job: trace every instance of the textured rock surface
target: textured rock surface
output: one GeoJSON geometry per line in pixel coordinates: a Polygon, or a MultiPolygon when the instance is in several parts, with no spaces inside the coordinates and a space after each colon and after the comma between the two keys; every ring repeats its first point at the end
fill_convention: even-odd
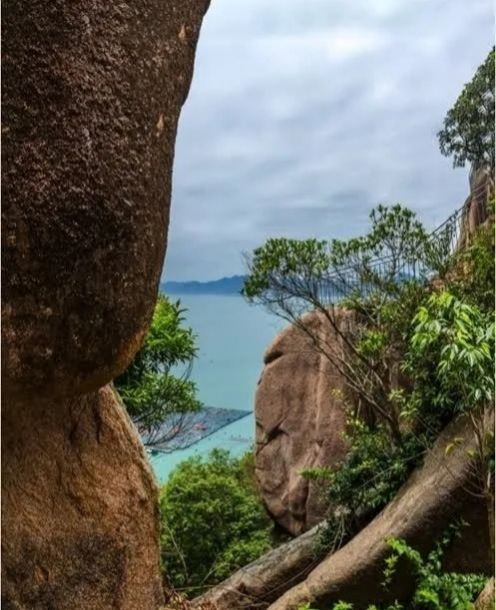
{"type": "Polygon", "coordinates": [[[3,396],[68,395],[98,389],[124,369],[139,345],[154,306],[165,249],[174,144],[179,112],[188,90],[201,20],[209,0],[110,0],[42,1],[8,0],[2,6],[2,188],[3,396]]]}
{"type": "Polygon", "coordinates": [[[88,610],[113,609],[132,610],[157,608],[161,601],[161,586],[158,565],[158,526],[155,482],[142,446],[134,427],[117,401],[112,389],[108,386],[94,393],[56,403],[18,404],[3,415],[3,427],[9,431],[2,438],[2,597],[2,608],[71,610],[77,608],[88,610]]]}
{"type": "Polygon", "coordinates": [[[397,597],[403,601],[408,595],[412,584],[408,570],[401,574],[388,592],[381,585],[384,561],[389,551],[385,541],[389,537],[402,538],[421,551],[428,551],[433,542],[454,519],[462,518],[472,525],[462,531],[462,538],[447,558],[450,569],[463,569],[469,567],[470,571],[492,574],[494,567],[491,561],[486,509],[483,502],[466,492],[467,482],[473,484],[473,472],[467,450],[473,447],[473,435],[463,421],[459,420],[448,427],[438,440],[426,459],[423,467],[415,471],[390,504],[366,527],[345,546],[324,560],[309,574],[305,580],[291,589],[270,606],[270,610],[294,610],[304,603],[309,601],[312,607],[324,610],[340,600],[345,600],[360,606],[372,603],[388,602],[397,597]],[[453,438],[462,439],[456,449],[446,456],[446,447],[453,438]],[[466,565],[467,549],[470,549],[470,566],[466,565]]]}
{"type": "Polygon", "coordinates": [[[477,600],[475,604],[475,610],[494,610],[495,606],[495,582],[493,577],[487,583],[477,600]]]}
{"type": "Polygon", "coordinates": [[[76,0],[72,1],[8,0],[2,5],[2,164],[2,397],[2,608],[20,610],[155,610],[162,602],[158,556],[157,490],[139,439],[109,387],[101,388],[124,369],[139,347],[154,306],[166,243],[174,143],[179,112],[188,92],[199,28],[209,0],[76,0]]]}
{"type": "Polygon", "coordinates": [[[471,173],[470,180],[470,194],[464,204],[464,215],[460,235],[458,242],[458,247],[462,248],[468,245],[469,241],[479,225],[483,224],[489,217],[487,202],[494,196],[494,176],[485,169],[481,169],[471,173]]]}
{"type": "MultiPolygon", "coordinates": [[[[327,360],[313,348],[307,336],[295,327],[289,326],[278,335],[267,350],[264,359],[265,366],[257,389],[255,403],[256,431],[256,473],[264,503],[275,520],[291,533],[297,535],[319,522],[323,516],[322,502],[314,488],[300,473],[308,467],[330,466],[344,456],[346,449],[342,434],[345,426],[344,397],[345,386],[342,379],[327,360]]],[[[326,333],[326,342],[335,340],[328,325],[322,324],[318,314],[308,314],[307,324],[317,332],[326,333]]],[[[343,323],[348,322],[343,314],[343,323]]]]}

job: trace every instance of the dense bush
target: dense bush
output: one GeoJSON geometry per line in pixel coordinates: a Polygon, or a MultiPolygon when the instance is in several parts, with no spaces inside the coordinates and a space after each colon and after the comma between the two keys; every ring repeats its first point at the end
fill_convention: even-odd
{"type": "Polygon", "coordinates": [[[494,363],[495,335],[494,312],[485,312],[475,305],[462,301],[445,290],[433,294],[419,310],[413,321],[413,331],[403,368],[411,375],[413,386],[408,401],[410,413],[421,422],[432,421],[434,414],[443,413],[451,416],[461,414],[467,418],[475,437],[475,448],[471,453],[473,472],[472,491],[484,499],[487,504],[490,539],[494,542],[494,437],[493,420],[495,393],[494,363]]]}
{"type": "Polygon", "coordinates": [[[226,451],[214,450],[206,460],[196,457],[188,459],[176,467],[162,491],[160,501],[162,530],[161,541],[163,567],[166,577],[174,588],[196,594],[229,576],[232,572],[260,556],[271,548],[271,535],[272,525],[262,506],[253,484],[253,459],[250,453],[242,459],[231,458],[226,451]]]}
{"type": "Polygon", "coordinates": [[[424,304],[419,307],[411,322],[402,367],[410,380],[406,387],[397,391],[395,398],[404,427],[400,444],[391,443],[388,432],[381,423],[369,424],[359,419],[350,419],[348,427],[349,452],[338,468],[313,470],[302,473],[307,477],[325,481],[329,511],[326,527],[323,531],[323,543],[334,548],[339,546],[394,497],[395,493],[421,459],[425,449],[430,446],[444,424],[459,414],[466,415],[475,435],[476,445],[472,454],[473,472],[472,490],[487,501],[490,536],[494,534],[494,436],[490,414],[494,403],[494,316],[458,299],[443,289],[424,296],[424,304]]]}
{"type": "Polygon", "coordinates": [[[473,414],[491,404],[494,397],[494,324],[493,315],[483,312],[477,306],[461,301],[445,290],[433,294],[418,311],[413,321],[413,330],[404,364],[405,371],[409,373],[413,381],[413,390],[409,396],[413,415],[417,412],[423,413],[431,410],[446,411],[450,414],[469,412],[473,414]]]}

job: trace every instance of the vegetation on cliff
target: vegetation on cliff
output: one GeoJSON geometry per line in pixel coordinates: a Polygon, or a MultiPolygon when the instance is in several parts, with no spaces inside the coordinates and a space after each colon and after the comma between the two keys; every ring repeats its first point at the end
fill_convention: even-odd
{"type": "Polygon", "coordinates": [[[463,166],[468,162],[474,167],[488,166],[494,169],[495,133],[495,50],[493,46],[486,59],[477,70],[472,80],[466,85],[453,106],[448,112],[444,120],[443,128],[438,134],[441,153],[446,156],[453,156],[453,166],[463,166]]]}
{"type": "Polygon", "coordinates": [[[198,411],[202,405],[197,398],[195,385],[188,377],[191,364],[197,353],[196,340],[192,330],[184,326],[184,312],[179,301],[174,302],[159,294],[149,330],[142,347],[126,370],[114,382],[117,389],[130,415],[148,444],[158,442],[163,443],[180,433],[189,414],[198,411]],[[179,376],[175,372],[181,367],[184,373],[179,376]]]}
{"type": "MultiPolygon", "coordinates": [[[[460,413],[468,414],[478,439],[477,454],[474,458],[474,492],[492,502],[493,439],[489,416],[494,395],[494,329],[490,304],[495,287],[486,281],[492,276],[492,241],[488,239],[489,225],[480,229],[472,247],[462,253],[455,249],[445,235],[430,236],[411,212],[399,206],[379,206],[371,215],[371,230],[367,235],[347,241],[269,240],[266,245],[256,250],[250,261],[250,274],[245,285],[245,295],[298,326],[342,374],[348,385],[349,423],[347,432],[350,450],[339,468],[306,471],[305,475],[326,483],[329,512],[325,543],[334,548],[339,547],[390,501],[445,424],[460,413]],[[339,335],[341,343],[329,344],[307,324],[301,313],[311,307],[316,309],[339,335]],[[343,306],[353,313],[353,323],[344,329],[337,324],[339,310],[343,306]],[[338,306],[328,289],[337,282],[343,289],[338,306]],[[477,269],[476,275],[467,281],[466,268],[477,269]],[[341,279],[347,274],[352,276],[351,289],[341,279]]],[[[491,530],[493,517],[489,515],[491,530]]]]}

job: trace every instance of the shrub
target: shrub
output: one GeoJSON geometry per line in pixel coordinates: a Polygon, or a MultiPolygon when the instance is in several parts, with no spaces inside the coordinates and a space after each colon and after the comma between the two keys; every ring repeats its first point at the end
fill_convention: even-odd
{"type": "Polygon", "coordinates": [[[320,469],[303,472],[305,476],[325,482],[329,507],[327,526],[323,531],[322,543],[335,549],[357,531],[394,497],[395,493],[421,459],[424,452],[432,443],[443,425],[459,414],[467,414],[476,438],[476,448],[472,454],[474,470],[473,491],[486,500],[488,511],[488,524],[491,538],[494,531],[494,438],[490,415],[494,399],[494,323],[491,316],[475,306],[461,301],[446,291],[432,293],[418,310],[412,321],[403,367],[411,380],[409,389],[396,392],[395,399],[405,427],[399,444],[391,443],[388,432],[381,422],[371,425],[358,419],[351,419],[348,428],[349,452],[341,464],[331,470],[320,469]]]}
{"type": "Polygon", "coordinates": [[[420,308],[413,322],[414,328],[404,366],[413,380],[413,389],[410,399],[411,410],[420,419],[432,418],[432,412],[446,413],[450,416],[461,414],[466,416],[476,439],[475,450],[469,455],[473,459],[474,481],[474,492],[486,500],[490,538],[494,541],[494,435],[492,419],[495,392],[494,363],[495,334],[494,313],[488,313],[471,304],[462,301],[446,291],[432,294],[425,306],[420,308]]]}
{"type": "Polygon", "coordinates": [[[271,534],[272,524],[264,510],[252,482],[251,459],[247,458],[236,459],[229,456],[228,451],[214,450],[207,459],[195,457],[182,462],[173,472],[161,492],[160,505],[162,529],[161,542],[163,567],[166,577],[174,588],[197,594],[207,587],[224,579],[237,569],[257,558],[271,548],[271,534]]]}
{"type": "Polygon", "coordinates": [[[409,350],[403,367],[414,380],[412,399],[420,411],[433,408],[447,411],[451,414],[480,410],[494,401],[494,322],[491,315],[487,315],[476,306],[464,302],[445,291],[432,294],[424,306],[419,309],[413,321],[414,330],[409,343],[409,350]]]}

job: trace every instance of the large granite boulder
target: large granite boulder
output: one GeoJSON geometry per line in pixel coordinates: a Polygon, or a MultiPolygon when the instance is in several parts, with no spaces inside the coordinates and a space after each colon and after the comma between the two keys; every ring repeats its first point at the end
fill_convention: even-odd
{"type": "MultiPolygon", "coordinates": [[[[317,487],[302,476],[302,471],[309,468],[331,466],[341,460],[346,452],[346,444],[343,435],[346,418],[345,409],[346,387],[340,374],[314,346],[308,336],[299,328],[292,325],[283,330],[275,339],[265,353],[263,372],[256,392],[255,405],[256,431],[256,474],[264,504],[274,519],[291,534],[298,535],[322,520],[325,512],[325,504],[317,491],[317,487]]],[[[339,340],[335,333],[318,313],[306,314],[305,325],[314,333],[323,333],[323,343],[338,345],[339,340]]],[[[339,318],[341,324],[349,324],[349,314],[341,311],[339,318]]]]}
{"type": "Polygon", "coordinates": [[[185,99],[191,79],[196,41],[208,0],[173,0],[43,1],[9,0],[2,5],[2,186],[3,344],[4,396],[20,397],[67,396],[97,389],[120,373],[132,358],[146,330],[154,305],[165,251],[174,146],[179,111],[185,99]]]}
{"type": "Polygon", "coordinates": [[[174,144],[179,114],[190,84],[197,38],[208,0],[173,0],[43,1],[7,0],[2,6],[3,111],[2,134],[2,342],[3,354],[2,389],[2,607],[8,610],[91,609],[154,610],[162,601],[159,569],[157,491],[141,443],[108,384],[127,365],[139,347],[153,311],[166,244],[174,144]]]}
{"type": "Polygon", "coordinates": [[[34,410],[29,403],[16,403],[16,409],[7,409],[3,416],[2,461],[2,609],[49,610],[151,609],[160,607],[162,599],[161,581],[158,567],[159,539],[155,481],[138,434],[109,386],[95,392],[62,401],[39,402],[34,410]]]}

